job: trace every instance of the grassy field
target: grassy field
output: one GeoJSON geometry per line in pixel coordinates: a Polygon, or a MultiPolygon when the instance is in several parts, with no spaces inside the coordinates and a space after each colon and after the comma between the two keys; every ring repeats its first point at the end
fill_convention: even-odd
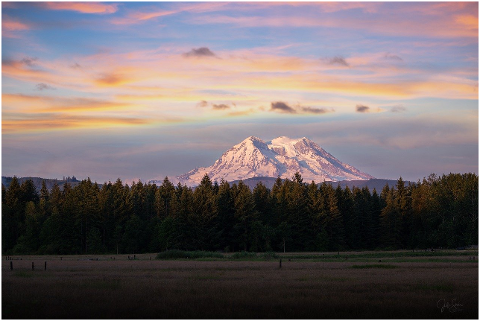
{"type": "Polygon", "coordinates": [[[270,258],[261,254],[235,259],[227,254],[225,258],[168,260],[155,260],[156,254],[135,255],[136,260],[128,260],[127,255],[83,256],[14,256],[12,261],[2,258],[2,318],[63,318],[136,318],[273,318],[277,319],[288,318],[302,319],[307,318],[381,318],[385,319],[420,318],[450,319],[463,318],[478,319],[478,252],[465,251],[415,252],[399,252],[277,253],[278,257],[270,258]],[[36,267],[32,272],[32,261],[36,267]],[[14,267],[10,271],[10,261],[14,267]]]}

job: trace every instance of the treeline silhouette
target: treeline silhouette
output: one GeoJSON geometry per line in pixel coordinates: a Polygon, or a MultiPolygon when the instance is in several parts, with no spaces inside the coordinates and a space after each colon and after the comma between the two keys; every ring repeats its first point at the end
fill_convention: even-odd
{"type": "Polygon", "coordinates": [[[291,180],[277,179],[271,190],[260,183],[252,190],[242,182],[231,185],[226,182],[212,183],[207,174],[195,189],[180,185],[175,186],[166,178],[160,186],[139,182],[125,186],[120,179],[99,186],[88,178],[73,188],[66,182],[61,190],[57,184],[49,191],[44,184],[39,192],[30,179],[20,185],[15,176],[7,189],[2,184],[2,254],[63,254],[156,252],[171,249],[221,251],[323,251],[373,249],[421,249],[433,247],[457,248],[478,243],[478,176],[474,174],[451,174],[438,177],[434,175],[407,186],[401,177],[394,188],[384,187],[380,194],[367,188],[335,188],[329,183],[304,183],[298,172],[291,180]]]}

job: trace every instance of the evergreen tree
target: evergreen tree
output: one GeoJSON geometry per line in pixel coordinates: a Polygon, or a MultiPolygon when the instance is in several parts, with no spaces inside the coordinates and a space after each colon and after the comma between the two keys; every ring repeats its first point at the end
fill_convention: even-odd
{"type": "Polygon", "coordinates": [[[251,243],[251,239],[258,237],[254,233],[252,226],[258,217],[258,213],[255,209],[255,204],[253,196],[248,186],[241,181],[240,181],[237,186],[236,192],[234,196],[235,218],[236,223],[234,228],[239,248],[245,251],[249,250],[251,243]]]}
{"type": "Polygon", "coordinates": [[[206,173],[198,187],[195,190],[193,195],[195,219],[198,223],[197,235],[197,245],[199,249],[206,250],[212,250],[218,243],[220,235],[213,225],[215,219],[217,215],[216,197],[211,180],[206,173]]]}
{"type": "Polygon", "coordinates": [[[234,197],[231,189],[229,183],[222,179],[219,188],[217,196],[217,209],[218,213],[215,224],[218,227],[220,235],[219,238],[219,244],[220,248],[228,252],[233,250],[235,244],[234,237],[235,213],[235,208],[234,197]]]}

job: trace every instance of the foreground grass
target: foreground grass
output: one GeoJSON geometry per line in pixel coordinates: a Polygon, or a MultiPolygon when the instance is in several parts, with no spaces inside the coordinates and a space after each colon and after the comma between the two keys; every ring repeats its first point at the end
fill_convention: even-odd
{"type": "Polygon", "coordinates": [[[316,262],[296,258],[290,261],[284,258],[280,269],[278,260],[251,260],[203,261],[187,259],[179,260],[156,260],[150,255],[138,255],[136,260],[127,260],[122,257],[101,257],[97,260],[90,260],[86,257],[27,257],[13,261],[14,271],[10,270],[9,261],[2,261],[2,318],[14,318],[135,318],[273,318],[277,319],[290,318],[298,319],[309,318],[396,318],[478,318],[478,264],[456,257],[450,257],[454,263],[436,262],[419,262],[371,263],[367,257],[362,263],[346,261],[316,262]],[[43,262],[48,259],[48,267],[45,272],[43,262]],[[33,261],[38,268],[32,272],[31,265],[33,261]]]}

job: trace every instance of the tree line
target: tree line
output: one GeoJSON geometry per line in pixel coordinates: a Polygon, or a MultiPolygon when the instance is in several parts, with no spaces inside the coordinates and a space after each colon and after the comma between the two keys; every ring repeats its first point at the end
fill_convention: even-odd
{"type": "Polygon", "coordinates": [[[195,190],[179,183],[176,187],[166,177],[160,186],[135,182],[130,186],[119,180],[99,185],[88,179],[73,188],[66,182],[61,189],[57,184],[49,191],[44,182],[39,192],[30,179],[21,184],[14,176],[8,188],[2,185],[2,250],[4,254],[68,254],[157,252],[170,249],[220,251],[323,251],[393,249],[414,249],[436,247],[454,248],[478,243],[478,176],[474,174],[450,174],[439,177],[432,175],[408,186],[400,177],[395,187],[385,186],[379,194],[366,188],[335,188],[329,183],[305,183],[298,172],[292,179],[277,179],[271,190],[259,182],[253,190],[242,182],[232,185],[225,181],[213,183],[206,174],[195,190]]]}

